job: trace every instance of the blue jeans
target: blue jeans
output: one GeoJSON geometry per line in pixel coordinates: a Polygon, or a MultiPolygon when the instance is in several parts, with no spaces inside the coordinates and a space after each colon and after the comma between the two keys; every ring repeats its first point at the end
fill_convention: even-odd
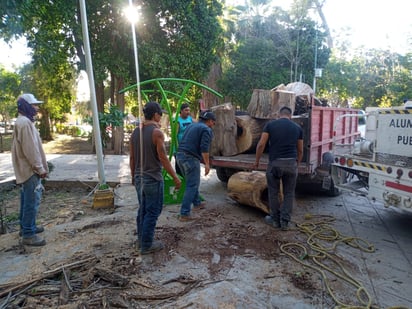
{"type": "Polygon", "coordinates": [[[268,187],[268,195],[270,211],[270,215],[274,221],[279,222],[284,221],[288,222],[291,220],[291,216],[295,194],[296,181],[298,173],[296,159],[287,159],[285,160],[275,160],[270,162],[266,172],[266,176],[268,187]],[[281,180],[282,182],[284,199],[283,201],[283,205],[281,206],[278,195],[279,193],[281,180]]]}
{"type": "Polygon", "coordinates": [[[180,213],[181,216],[186,216],[190,215],[191,207],[192,203],[195,207],[196,206],[200,205],[201,201],[199,193],[200,179],[200,163],[199,159],[191,155],[179,151],[176,155],[176,159],[183,176],[186,182],[186,187],[183,198],[180,213]]]}
{"type": "Polygon", "coordinates": [[[21,185],[20,196],[20,209],[19,220],[23,238],[27,238],[31,237],[35,235],[36,227],[36,219],[42,195],[43,187],[41,183],[41,179],[38,174],[33,174],[28,180],[21,185]]]}
{"type": "Polygon", "coordinates": [[[157,220],[161,213],[163,205],[163,191],[164,183],[163,181],[159,181],[149,176],[145,176],[135,175],[135,187],[139,203],[139,207],[136,219],[138,240],[141,250],[147,250],[152,246],[157,220]]]}

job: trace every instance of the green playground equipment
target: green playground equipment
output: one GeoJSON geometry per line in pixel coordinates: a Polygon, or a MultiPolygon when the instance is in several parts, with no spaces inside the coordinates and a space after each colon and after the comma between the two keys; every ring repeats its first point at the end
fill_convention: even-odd
{"type": "MultiPolygon", "coordinates": [[[[159,93],[161,96],[160,106],[167,111],[170,119],[170,138],[171,136],[169,154],[169,160],[171,160],[174,153],[178,146],[177,136],[178,126],[177,122],[181,105],[186,102],[190,102],[186,96],[192,85],[206,90],[220,98],[224,98],[221,94],[207,86],[192,80],[176,78],[157,78],[155,79],[147,80],[127,87],[119,91],[119,93],[124,93],[136,88],[139,86],[145,86],[153,84],[153,89],[145,89],[141,90],[141,94],[146,102],[150,101],[148,95],[151,93],[159,93]],[[162,82],[175,82],[184,84],[181,94],[163,89],[162,82]],[[172,97],[177,98],[178,102],[177,104],[175,116],[173,117],[172,109],[169,100],[172,97]]],[[[183,178],[181,178],[182,184],[181,188],[178,193],[173,191],[174,183],[170,176],[163,169],[164,187],[164,204],[175,204],[180,203],[183,197],[185,182],[183,178]]]]}

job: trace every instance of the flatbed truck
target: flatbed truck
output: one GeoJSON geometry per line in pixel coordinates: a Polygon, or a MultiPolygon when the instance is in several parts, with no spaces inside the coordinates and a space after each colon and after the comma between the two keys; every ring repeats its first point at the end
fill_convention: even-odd
{"type": "MultiPolygon", "coordinates": [[[[337,141],[341,144],[352,144],[360,135],[358,128],[358,119],[355,117],[348,117],[341,121],[338,126],[334,125],[338,117],[348,114],[358,115],[358,109],[328,107],[312,105],[309,109],[309,112],[301,115],[293,116],[292,120],[303,128],[304,151],[302,161],[298,168],[298,173],[297,186],[310,186],[314,189],[319,189],[326,192],[329,196],[335,196],[339,194],[339,190],[335,187],[331,177],[330,170],[333,159],[332,151],[333,147],[333,143],[337,141]]],[[[244,153],[232,156],[213,156],[210,161],[212,167],[216,169],[218,179],[223,182],[228,182],[229,178],[235,173],[241,171],[248,171],[252,170],[255,160],[255,153],[244,153]]],[[[265,152],[260,161],[258,169],[262,171],[266,170],[268,162],[268,156],[265,152]]]]}

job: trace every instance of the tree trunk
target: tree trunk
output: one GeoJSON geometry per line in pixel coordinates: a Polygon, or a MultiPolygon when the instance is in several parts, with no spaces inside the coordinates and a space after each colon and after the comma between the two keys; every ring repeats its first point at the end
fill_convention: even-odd
{"type": "Polygon", "coordinates": [[[259,209],[266,213],[269,213],[268,198],[267,184],[265,172],[255,171],[251,172],[239,172],[231,176],[229,179],[227,187],[228,192],[228,196],[236,201],[241,204],[251,206],[259,209]]]}
{"type": "Polygon", "coordinates": [[[46,141],[50,141],[53,140],[52,131],[51,133],[50,117],[49,112],[45,109],[41,109],[41,114],[42,116],[40,120],[41,126],[40,133],[42,140],[46,141]]]}
{"type": "Polygon", "coordinates": [[[213,157],[213,155],[218,155],[229,156],[238,154],[236,143],[237,127],[235,117],[235,112],[234,108],[231,103],[226,103],[221,105],[216,106],[211,109],[216,115],[216,123],[213,129],[214,137],[212,141],[211,149],[210,153],[213,157]]]}
{"type": "Polygon", "coordinates": [[[103,82],[97,82],[99,83],[95,83],[95,87],[97,106],[98,112],[104,113],[104,105],[105,101],[104,92],[104,86],[103,82]]]}
{"type": "MultiPolygon", "coordinates": [[[[216,63],[213,63],[210,70],[207,78],[203,83],[210,88],[219,91],[216,82],[221,76],[222,74],[222,70],[220,64],[216,63]]],[[[219,104],[219,98],[205,89],[202,89],[202,97],[203,105],[204,109],[210,109],[210,108],[219,104]]]]}
{"type": "Polygon", "coordinates": [[[239,154],[247,152],[255,152],[257,144],[261,136],[263,129],[264,125],[270,120],[253,118],[248,115],[237,115],[235,117],[237,125],[237,130],[238,134],[237,135],[236,142],[237,150],[239,154]]]}
{"type": "Polygon", "coordinates": [[[295,94],[292,92],[284,90],[279,90],[275,88],[271,90],[255,89],[252,94],[251,100],[248,106],[247,110],[250,116],[261,119],[274,119],[278,118],[278,114],[280,107],[287,106],[291,108],[293,113],[295,106],[295,94]]]}
{"type": "MultiPolygon", "coordinates": [[[[241,204],[251,206],[259,209],[263,211],[268,214],[270,213],[268,195],[267,183],[266,176],[266,172],[256,171],[250,172],[239,172],[231,176],[229,179],[227,187],[229,197],[241,204]]],[[[278,198],[281,204],[283,201],[283,189],[281,184],[279,193],[278,198]]]]}
{"type": "MultiPolygon", "coordinates": [[[[122,125],[118,127],[114,127],[112,131],[113,145],[114,154],[119,155],[124,154],[124,127],[122,122],[122,125]]],[[[116,88],[115,86],[116,99],[116,103],[119,109],[124,114],[125,106],[124,93],[119,93],[120,90],[124,88],[124,81],[123,77],[121,77],[114,75],[116,88]]]]}

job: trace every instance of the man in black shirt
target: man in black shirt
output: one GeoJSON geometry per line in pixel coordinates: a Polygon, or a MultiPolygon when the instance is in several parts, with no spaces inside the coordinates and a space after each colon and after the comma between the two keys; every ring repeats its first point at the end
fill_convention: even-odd
{"type": "Polygon", "coordinates": [[[256,154],[255,168],[257,168],[261,157],[268,141],[269,143],[269,163],[266,171],[266,175],[268,187],[268,194],[270,211],[270,215],[265,217],[265,222],[275,227],[279,227],[283,230],[287,230],[291,217],[295,193],[296,182],[298,171],[298,167],[303,155],[303,132],[301,128],[291,120],[292,115],[292,111],[289,107],[283,106],[279,112],[279,119],[268,122],[265,126],[257,147],[256,154]],[[281,182],[282,182],[284,198],[282,207],[278,197],[281,182]]]}

